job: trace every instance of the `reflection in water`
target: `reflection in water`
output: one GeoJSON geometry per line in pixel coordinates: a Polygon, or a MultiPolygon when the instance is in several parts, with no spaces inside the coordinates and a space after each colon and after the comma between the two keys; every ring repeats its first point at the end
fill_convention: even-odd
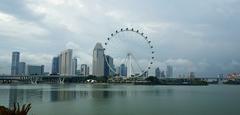
{"type": "Polygon", "coordinates": [[[13,107],[13,105],[16,101],[17,102],[21,103],[23,99],[18,99],[18,97],[22,97],[22,95],[18,94],[18,91],[14,85],[13,87],[11,87],[9,95],[9,107],[13,107]]]}
{"type": "Polygon", "coordinates": [[[229,113],[237,114],[239,110],[238,106],[240,102],[237,97],[240,97],[240,91],[238,86],[221,86],[195,87],[188,87],[180,86],[182,87],[170,86],[145,86],[123,85],[99,85],[95,84],[91,85],[89,84],[81,85],[83,84],[61,85],[29,85],[7,86],[0,86],[0,104],[6,106],[12,107],[15,102],[19,102],[20,104],[31,103],[33,104],[32,113],[35,115],[42,115],[40,114],[49,115],[74,115],[78,114],[85,115],[97,115],[101,114],[108,115],[117,115],[130,114],[145,115],[150,113],[152,115],[159,115],[159,113],[166,115],[176,115],[180,114],[189,115],[203,115],[198,113],[205,112],[204,115],[225,115],[229,113]],[[217,106],[219,105],[229,105],[227,106],[217,106]],[[201,112],[199,112],[199,108],[201,108],[201,112]],[[232,97],[230,98],[226,99],[226,97],[232,97]]]}
{"type": "Polygon", "coordinates": [[[7,90],[9,90],[9,94],[8,99],[5,98],[4,100],[9,100],[8,106],[13,108],[13,104],[17,102],[21,104],[28,103],[34,103],[49,102],[68,101],[72,101],[79,100],[85,98],[90,98],[99,100],[103,99],[122,98],[129,96],[127,95],[138,96],[144,96],[152,95],[156,96],[165,95],[169,95],[167,96],[173,95],[173,89],[170,88],[164,89],[159,90],[158,88],[150,88],[152,89],[147,88],[145,89],[141,87],[132,89],[128,87],[123,86],[119,86],[117,87],[113,85],[91,85],[87,87],[76,87],[76,85],[50,85],[50,87],[44,87],[40,85],[41,86],[31,86],[27,87],[21,86],[12,86],[7,90]]]}
{"type": "Polygon", "coordinates": [[[110,99],[118,96],[123,97],[125,97],[127,95],[127,91],[123,89],[117,90],[108,90],[110,89],[114,89],[114,87],[115,86],[106,84],[104,85],[92,85],[91,95],[93,99],[110,99]]]}
{"type": "Polygon", "coordinates": [[[126,97],[127,93],[127,91],[92,91],[91,93],[91,97],[94,99],[110,99],[116,97],[120,97],[118,96],[122,97],[126,97]]]}
{"type": "Polygon", "coordinates": [[[37,102],[41,102],[43,97],[42,96],[42,90],[30,89],[18,89],[18,87],[16,86],[11,86],[9,90],[10,90],[9,93],[10,91],[9,96],[9,107],[13,107],[14,105],[14,103],[18,103],[22,104],[27,103],[37,102]]]}
{"type": "Polygon", "coordinates": [[[76,98],[76,93],[73,91],[51,91],[51,101],[54,101],[52,102],[56,101],[60,101],[73,100],[76,98]]]}
{"type": "Polygon", "coordinates": [[[60,101],[71,101],[76,100],[80,98],[84,98],[89,96],[89,92],[87,91],[81,91],[75,90],[76,86],[71,86],[71,87],[64,85],[60,85],[58,86],[57,86],[57,90],[56,87],[56,86],[51,86],[53,87],[51,88],[56,90],[52,90],[50,92],[51,96],[51,100],[49,100],[53,102],[60,101]],[[70,89],[72,90],[69,90],[70,89]]]}

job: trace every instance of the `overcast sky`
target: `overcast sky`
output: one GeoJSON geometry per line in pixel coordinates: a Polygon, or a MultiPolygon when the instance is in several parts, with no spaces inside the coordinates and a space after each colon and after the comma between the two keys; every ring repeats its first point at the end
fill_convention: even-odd
{"type": "Polygon", "coordinates": [[[91,64],[92,60],[92,51],[96,42],[104,42],[109,35],[117,29],[128,27],[134,27],[146,33],[153,42],[156,52],[156,61],[154,67],[158,66],[163,70],[167,64],[173,65],[175,74],[184,73],[193,71],[200,75],[214,76],[219,73],[240,72],[240,55],[239,51],[240,47],[240,0],[140,0],[49,0],[1,0],[0,5],[0,73],[10,74],[11,54],[12,51],[21,51],[21,61],[24,61],[28,64],[44,64],[46,67],[46,71],[50,71],[52,57],[57,55],[61,51],[67,48],[74,49],[75,56],[79,57],[80,63],[84,63],[91,64]]]}

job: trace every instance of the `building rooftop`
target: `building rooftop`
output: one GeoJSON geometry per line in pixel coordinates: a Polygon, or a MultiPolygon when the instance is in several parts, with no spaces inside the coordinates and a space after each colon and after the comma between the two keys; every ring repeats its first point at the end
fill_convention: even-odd
{"type": "Polygon", "coordinates": [[[105,49],[101,46],[103,45],[99,42],[95,45],[94,50],[99,49],[105,49]]]}

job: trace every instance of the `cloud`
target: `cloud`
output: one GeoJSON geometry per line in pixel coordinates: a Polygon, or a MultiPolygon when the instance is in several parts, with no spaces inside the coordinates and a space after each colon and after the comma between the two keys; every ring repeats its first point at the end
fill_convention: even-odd
{"type": "Polygon", "coordinates": [[[65,49],[80,49],[80,46],[77,44],[73,42],[69,41],[70,42],[67,42],[65,47],[67,48],[65,49]]]}
{"type": "MultiPolygon", "coordinates": [[[[156,56],[157,65],[164,69],[167,64],[173,64],[177,74],[178,73],[189,71],[193,71],[210,75],[214,75],[217,73],[226,73],[239,70],[237,69],[240,56],[238,52],[240,39],[239,29],[240,11],[238,0],[219,0],[191,1],[187,0],[179,1],[175,0],[172,2],[151,0],[139,2],[138,0],[133,0],[129,1],[125,0],[120,1],[108,0],[104,1],[98,0],[89,1],[85,0],[43,0],[39,1],[27,0],[15,1],[3,0],[0,5],[0,53],[4,55],[0,58],[1,66],[9,69],[11,54],[12,51],[20,51],[22,54],[22,59],[30,62],[28,63],[45,64],[49,69],[51,66],[51,56],[56,55],[63,50],[67,48],[74,48],[74,55],[79,57],[80,63],[84,63],[91,64],[92,51],[96,42],[105,42],[107,37],[117,29],[131,27],[141,30],[150,38],[153,44],[156,56]]],[[[119,49],[119,53],[126,54],[125,51],[134,50],[138,51],[136,56],[142,60],[148,55],[140,54],[146,50],[140,47],[142,42],[137,39],[129,39],[133,36],[126,34],[125,39],[126,50],[119,49]]],[[[2,69],[0,73],[10,73],[7,69],[2,69]]]]}
{"type": "Polygon", "coordinates": [[[0,26],[3,28],[0,28],[0,34],[1,36],[5,36],[16,39],[14,38],[21,36],[26,36],[25,39],[28,40],[28,38],[35,39],[34,36],[43,36],[48,34],[48,32],[44,29],[35,24],[30,22],[22,21],[11,15],[4,13],[0,12],[0,26]]]}
{"type": "Polygon", "coordinates": [[[1,55],[0,58],[0,74],[4,73],[7,74],[5,73],[10,73],[11,67],[9,61],[10,63],[10,58],[9,57],[11,56],[7,55],[1,55]]]}
{"type": "Polygon", "coordinates": [[[27,20],[31,22],[37,20],[41,20],[42,16],[42,15],[35,14],[35,13],[31,11],[27,5],[28,5],[27,2],[28,4],[27,0],[13,1],[15,2],[7,0],[2,0],[0,6],[0,11],[1,11],[10,15],[14,15],[13,16],[18,18],[19,19],[23,20],[27,20]]]}
{"type": "Polygon", "coordinates": [[[182,73],[192,72],[196,72],[197,70],[197,68],[195,64],[191,61],[187,59],[183,59],[179,58],[177,59],[169,59],[164,62],[166,64],[165,66],[166,68],[166,65],[170,65],[174,67],[175,75],[182,73]]]}

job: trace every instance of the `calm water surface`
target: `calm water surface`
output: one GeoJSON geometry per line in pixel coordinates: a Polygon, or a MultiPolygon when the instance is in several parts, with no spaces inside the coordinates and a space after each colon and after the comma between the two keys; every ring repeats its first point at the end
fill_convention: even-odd
{"type": "Polygon", "coordinates": [[[31,102],[33,107],[29,115],[100,115],[240,115],[240,86],[226,85],[195,86],[145,86],[123,85],[102,85],[98,84],[92,85],[88,84],[52,85],[41,84],[39,85],[0,85],[0,104],[11,107],[14,102],[27,103],[31,102]]]}

